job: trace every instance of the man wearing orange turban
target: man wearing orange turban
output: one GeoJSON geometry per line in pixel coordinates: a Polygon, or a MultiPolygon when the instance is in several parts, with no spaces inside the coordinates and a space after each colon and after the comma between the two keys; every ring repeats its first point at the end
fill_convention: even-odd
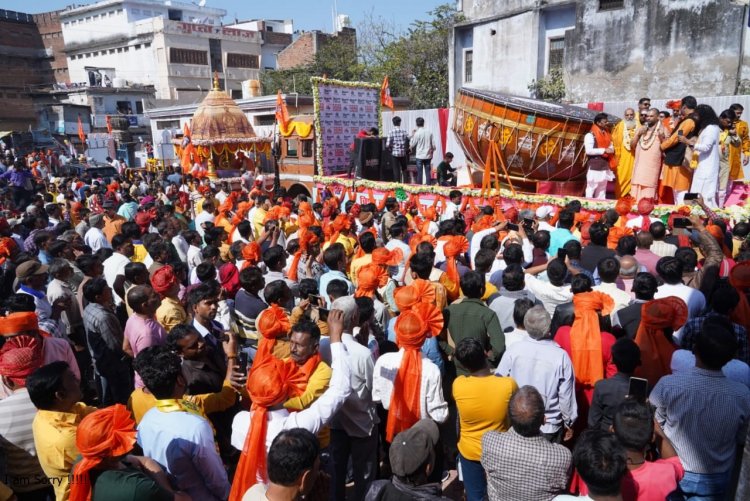
{"type": "Polygon", "coordinates": [[[291,352],[288,336],[291,327],[288,315],[280,305],[276,304],[271,304],[268,308],[260,313],[256,319],[256,327],[260,336],[257,352],[254,361],[254,366],[263,362],[267,359],[273,357],[279,359],[285,359],[289,357],[291,352]]]}
{"type": "Polygon", "coordinates": [[[158,269],[152,276],[150,280],[154,291],[161,296],[161,303],[156,311],[155,316],[158,323],[168,332],[175,326],[181,324],[186,324],[188,320],[187,314],[178,297],[180,289],[180,284],[178,279],[175,274],[171,265],[167,265],[158,269]]]}
{"type": "Polygon", "coordinates": [[[274,438],[283,430],[302,428],[315,434],[328,423],[334,414],[341,408],[351,392],[350,370],[341,340],[343,329],[343,311],[332,309],[329,314],[331,361],[332,373],[329,389],[307,409],[291,413],[281,405],[291,396],[300,395],[301,375],[291,360],[283,361],[272,358],[253,368],[247,380],[247,389],[252,403],[251,412],[241,412],[235,417],[232,427],[232,445],[242,452],[228,501],[240,501],[250,487],[259,482],[265,482],[267,478],[266,463],[267,452],[274,438]]]}
{"type": "Polygon", "coordinates": [[[637,204],[637,211],[639,216],[631,219],[626,222],[626,227],[642,232],[648,232],[651,224],[654,222],[659,222],[662,220],[650,216],[655,207],[655,200],[652,198],[641,198],[637,204]]]}
{"type": "Polygon", "coordinates": [[[688,311],[686,303],[678,297],[672,296],[653,300],[643,304],[641,311],[641,321],[635,338],[635,342],[641,350],[641,365],[635,370],[635,376],[647,379],[651,389],[661,377],[671,373],[670,367],[673,353],[677,349],[671,341],[672,333],[684,325],[688,317],[688,311]]]}
{"type": "Polygon", "coordinates": [[[360,297],[364,296],[372,299],[376,299],[376,293],[379,287],[383,287],[388,283],[389,277],[386,269],[382,266],[373,262],[360,268],[358,272],[357,279],[358,286],[355,292],[355,297],[360,297]]]}
{"type": "Polygon", "coordinates": [[[359,244],[357,248],[357,252],[351,262],[350,266],[349,275],[354,286],[357,287],[357,276],[360,268],[373,262],[373,253],[376,249],[376,236],[371,232],[367,231],[360,234],[358,237],[359,244]]]}
{"type": "Polygon", "coordinates": [[[397,343],[400,349],[398,352],[381,355],[375,364],[372,397],[374,402],[380,402],[389,411],[386,426],[386,440],[390,443],[399,432],[408,428],[422,418],[430,418],[439,423],[444,422],[447,418],[447,404],[443,398],[440,372],[436,365],[422,354],[421,348],[427,337],[438,334],[443,328],[443,314],[433,306],[425,303],[419,303],[399,315],[395,325],[397,343]],[[391,379],[383,375],[396,372],[396,377],[391,379]]]}
{"type": "Polygon", "coordinates": [[[295,253],[289,268],[288,278],[293,281],[298,281],[305,278],[311,278],[317,280],[323,274],[323,269],[317,261],[318,256],[320,253],[320,240],[316,234],[311,231],[304,230],[299,233],[299,250],[295,253]]]}
{"type": "Polygon", "coordinates": [[[455,283],[460,283],[460,275],[459,271],[458,258],[466,253],[469,249],[469,241],[462,235],[455,235],[448,239],[443,247],[443,251],[446,258],[445,271],[451,281],[455,283]]]}
{"type": "Polygon", "coordinates": [[[615,206],[615,210],[619,217],[611,227],[610,227],[608,239],[608,247],[611,249],[615,249],[620,238],[634,234],[633,229],[628,227],[627,226],[627,216],[631,211],[633,203],[633,198],[628,195],[618,200],[615,206]]]}

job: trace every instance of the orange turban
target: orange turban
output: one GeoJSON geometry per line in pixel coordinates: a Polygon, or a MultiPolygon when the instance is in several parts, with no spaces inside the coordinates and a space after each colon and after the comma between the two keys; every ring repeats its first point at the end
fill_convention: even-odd
{"type": "Polygon", "coordinates": [[[417,248],[422,242],[426,242],[431,244],[434,250],[437,244],[437,239],[433,236],[429,234],[416,234],[409,240],[409,245],[412,253],[416,253],[417,248]]]}
{"type": "Polygon", "coordinates": [[[421,348],[428,335],[428,327],[420,312],[408,310],[401,313],[396,320],[395,327],[397,342],[398,346],[404,349],[403,357],[394,381],[386,427],[386,440],[391,443],[394,437],[402,431],[410,427],[421,418],[420,404],[422,367],[422,359],[421,348]]]}
{"type": "Polygon", "coordinates": [[[218,208],[218,213],[226,215],[232,210],[234,202],[234,197],[228,196],[224,201],[218,208]]]}
{"type": "Polygon", "coordinates": [[[750,304],[747,298],[747,291],[750,286],[750,261],[744,261],[736,264],[730,271],[729,276],[729,282],[737,291],[740,297],[739,304],[734,309],[731,314],[731,320],[743,326],[747,329],[750,329],[750,304]]]}
{"type": "Polygon", "coordinates": [[[257,242],[253,241],[246,245],[242,249],[242,257],[244,261],[243,265],[243,269],[247,267],[256,265],[260,261],[261,257],[261,250],[260,246],[257,242]]]}
{"type": "Polygon", "coordinates": [[[641,231],[648,232],[650,227],[650,223],[651,221],[649,216],[652,212],[655,206],[653,198],[642,198],[638,203],[637,207],[638,213],[642,216],[641,231]]]}
{"type": "Polygon", "coordinates": [[[234,232],[239,224],[244,220],[249,212],[252,208],[254,204],[250,202],[242,202],[239,203],[236,211],[230,222],[231,226],[228,232],[228,243],[232,244],[233,236],[234,232]]]}
{"type": "Polygon", "coordinates": [[[641,350],[641,366],[636,369],[636,376],[646,378],[652,388],[661,377],[671,373],[670,369],[672,356],[676,348],[665,336],[664,330],[670,328],[674,331],[683,326],[688,319],[688,309],[686,303],[678,297],[671,296],[665,298],[653,300],[643,304],[641,308],[641,321],[635,338],[635,342],[641,350]]]}
{"type": "Polygon", "coordinates": [[[7,336],[11,336],[28,331],[37,331],[39,328],[37,315],[33,312],[14,312],[16,313],[11,313],[4,317],[0,317],[0,335],[7,336]]]}
{"type": "Polygon", "coordinates": [[[721,248],[726,258],[732,258],[732,253],[725,243],[724,234],[723,230],[718,225],[710,224],[705,228],[715,239],[721,248]]]}
{"type": "Polygon", "coordinates": [[[25,379],[38,368],[42,366],[43,360],[42,346],[34,337],[27,335],[20,335],[9,338],[0,350],[0,375],[7,377],[17,386],[25,386],[25,379]]]}
{"type": "Polygon", "coordinates": [[[477,219],[474,223],[471,228],[474,233],[477,233],[484,230],[492,227],[495,221],[493,216],[485,214],[481,217],[477,219]]]}
{"type": "Polygon", "coordinates": [[[332,232],[329,242],[332,244],[337,241],[341,231],[348,230],[351,226],[351,222],[349,218],[346,214],[338,214],[334,219],[330,225],[332,232]]]}
{"type": "MultiPolygon", "coordinates": [[[[298,266],[302,256],[308,252],[311,246],[319,243],[319,239],[316,234],[309,231],[301,231],[299,238],[299,250],[295,253],[289,268],[288,277],[291,280],[296,282],[298,278],[298,266]]],[[[317,256],[312,256],[308,259],[313,259],[317,256]]]]}
{"type": "Polygon", "coordinates": [[[604,366],[602,352],[602,343],[598,312],[604,315],[609,315],[614,307],[614,301],[610,296],[597,291],[574,294],[573,301],[575,315],[573,324],[570,331],[571,345],[571,357],[577,382],[584,385],[592,386],[604,377],[604,366]]]}
{"type": "Polygon", "coordinates": [[[128,409],[123,404],[116,404],[96,411],[83,418],[77,428],[76,435],[76,445],[82,457],[81,461],[75,465],[72,473],[75,480],[71,482],[70,501],[84,501],[89,500],[92,488],[88,472],[101,464],[103,460],[126,455],[132,450],[136,441],[136,434],[135,423],[128,409]]]}
{"type": "Polygon", "coordinates": [[[631,212],[633,204],[633,196],[627,195],[617,200],[615,207],[615,211],[619,214],[621,218],[625,218],[631,212]]]}
{"type": "Polygon", "coordinates": [[[397,247],[390,251],[383,247],[373,249],[372,256],[372,261],[374,264],[386,266],[397,266],[403,259],[403,251],[397,247]]]}
{"type": "Polygon", "coordinates": [[[258,348],[255,359],[255,363],[262,362],[269,358],[273,358],[272,352],[276,339],[287,335],[291,327],[289,318],[283,308],[277,305],[273,304],[261,312],[256,319],[256,326],[258,333],[262,336],[258,344],[258,348]]]}
{"type": "Polygon", "coordinates": [[[377,289],[384,286],[388,283],[389,276],[387,271],[381,266],[373,262],[361,267],[357,273],[357,282],[358,286],[354,296],[359,297],[365,296],[368,297],[373,298],[377,289]]]}
{"type": "Polygon", "coordinates": [[[428,207],[428,208],[424,210],[423,215],[424,219],[429,222],[430,221],[434,221],[437,215],[436,209],[433,207],[428,207]]]}
{"type": "Polygon", "coordinates": [[[466,237],[462,235],[458,235],[456,236],[451,236],[447,239],[443,249],[444,254],[446,258],[446,275],[455,283],[460,283],[460,278],[457,263],[457,256],[461,255],[469,250],[469,243],[466,237]]]}
{"type": "Polygon", "coordinates": [[[277,220],[280,219],[281,213],[281,207],[279,206],[272,206],[267,212],[264,218],[263,222],[264,224],[269,221],[273,220],[277,220]]]}
{"type": "Polygon", "coordinates": [[[7,258],[11,257],[11,256],[16,249],[17,245],[13,239],[9,237],[0,238],[0,265],[4,264],[7,258]]]}
{"type": "Polygon", "coordinates": [[[259,475],[265,482],[267,478],[266,463],[266,454],[267,412],[269,408],[282,403],[289,398],[301,394],[299,382],[295,380],[301,377],[293,361],[289,360],[283,361],[270,356],[258,365],[257,358],[253,368],[249,375],[246,385],[252,404],[251,408],[252,413],[250,426],[246,436],[229,497],[229,501],[240,501],[248,489],[257,483],[259,475]]]}
{"type": "Polygon", "coordinates": [[[179,283],[171,265],[165,265],[157,270],[150,279],[152,287],[159,295],[164,296],[174,285],[179,283]]]}

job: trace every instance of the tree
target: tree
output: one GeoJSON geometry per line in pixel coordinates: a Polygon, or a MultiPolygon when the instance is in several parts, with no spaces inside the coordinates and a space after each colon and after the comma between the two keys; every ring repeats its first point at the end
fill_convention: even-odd
{"type": "Polygon", "coordinates": [[[555,68],[549,71],[547,76],[537,80],[533,80],[528,86],[528,88],[534,98],[556,102],[560,102],[565,98],[567,93],[563,76],[563,72],[561,68],[555,68]]]}

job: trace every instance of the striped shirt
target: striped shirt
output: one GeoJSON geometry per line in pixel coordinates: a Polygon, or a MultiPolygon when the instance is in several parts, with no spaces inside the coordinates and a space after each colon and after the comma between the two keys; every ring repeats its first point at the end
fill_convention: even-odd
{"type": "Polygon", "coordinates": [[[408,137],[407,133],[399,127],[394,127],[388,134],[386,143],[386,147],[391,149],[392,156],[397,157],[403,157],[407,155],[406,148],[408,137]]]}
{"type": "Polygon", "coordinates": [[[13,486],[14,492],[24,493],[47,487],[49,485],[38,483],[37,479],[46,478],[37,457],[33,434],[32,425],[37,410],[31,401],[27,389],[21,388],[0,402],[0,446],[5,456],[5,463],[6,467],[4,481],[7,485],[13,486]]]}
{"type": "Polygon", "coordinates": [[[714,371],[695,367],[688,371],[665,376],[659,380],[649,397],[649,402],[656,407],[655,417],[674,446],[686,472],[702,474],[726,473],[732,469],[737,445],[744,442],[750,415],[750,390],[743,384],[727,379],[721,371],[714,371]]]}

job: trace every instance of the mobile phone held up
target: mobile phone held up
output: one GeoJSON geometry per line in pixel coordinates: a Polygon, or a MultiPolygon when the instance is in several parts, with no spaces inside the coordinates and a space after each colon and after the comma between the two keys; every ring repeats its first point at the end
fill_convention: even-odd
{"type": "Polygon", "coordinates": [[[632,397],[639,402],[646,402],[648,394],[648,380],[641,378],[631,377],[629,381],[629,385],[628,396],[632,397]]]}
{"type": "Polygon", "coordinates": [[[519,229],[519,225],[512,223],[507,223],[506,225],[506,229],[510,231],[518,231],[519,229]]]}
{"type": "Polygon", "coordinates": [[[692,224],[689,218],[675,218],[673,221],[673,227],[676,228],[689,228],[692,224]]]}
{"type": "Polygon", "coordinates": [[[557,259],[560,260],[564,261],[566,259],[567,255],[567,251],[563,248],[558,248],[557,255],[557,259]]]}
{"type": "Polygon", "coordinates": [[[244,375],[246,375],[248,370],[248,353],[243,351],[240,351],[238,355],[238,368],[240,372],[244,375]]]}

